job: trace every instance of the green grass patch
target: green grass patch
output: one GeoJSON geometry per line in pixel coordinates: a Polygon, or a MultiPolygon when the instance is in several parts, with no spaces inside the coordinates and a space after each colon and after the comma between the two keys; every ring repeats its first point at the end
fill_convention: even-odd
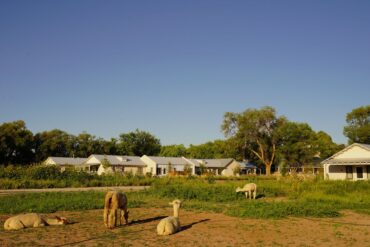
{"type": "MultiPolygon", "coordinates": [[[[183,208],[189,210],[222,213],[232,216],[239,217],[266,218],[279,218],[291,216],[300,217],[335,217],[340,215],[340,210],[347,209],[362,213],[370,214],[370,181],[351,182],[345,181],[331,181],[315,180],[309,181],[283,180],[256,180],[258,187],[257,200],[247,200],[244,194],[235,192],[236,187],[244,185],[246,181],[238,180],[226,180],[220,183],[205,179],[191,178],[162,178],[153,180],[152,187],[144,191],[127,193],[129,201],[129,207],[169,207],[168,202],[176,198],[183,200],[183,208]]],[[[0,213],[8,213],[12,214],[24,212],[33,212],[48,213],[58,211],[66,211],[96,209],[103,209],[105,192],[51,192],[49,193],[28,193],[0,197],[0,213]]]]}

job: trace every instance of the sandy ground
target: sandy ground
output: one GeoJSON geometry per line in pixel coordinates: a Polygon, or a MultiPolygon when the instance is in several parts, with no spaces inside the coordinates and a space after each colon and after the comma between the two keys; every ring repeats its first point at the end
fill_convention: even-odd
{"type": "MultiPolygon", "coordinates": [[[[136,208],[130,209],[130,224],[111,230],[106,229],[103,224],[102,210],[93,210],[78,212],[59,212],[48,216],[57,215],[66,216],[75,223],[64,226],[50,226],[42,228],[30,228],[17,231],[8,231],[0,230],[0,246],[139,246],[262,246],[347,246],[353,246],[370,247],[370,216],[346,211],[342,212],[345,216],[338,218],[290,218],[279,220],[267,220],[245,219],[230,217],[220,214],[180,210],[180,219],[182,226],[182,231],[170,236],[156,236],[156,226],[161,218],[171,213],[171,207],[168,208],[152,208],[140,209],[136,208]]],[[[0,215],[1,224],[11,215],[0,215]]]]}

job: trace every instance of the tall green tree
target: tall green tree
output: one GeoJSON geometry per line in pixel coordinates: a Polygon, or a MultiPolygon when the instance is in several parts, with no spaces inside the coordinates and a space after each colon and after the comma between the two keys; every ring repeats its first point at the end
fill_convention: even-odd
{"type": "Polygon", "coordinates": [[[119,140],[117,147],[119,154],[124,155],[134,155],[138,156],[147,155],[158,155],[160,151],[161,147],[160,140],[153,135],[148,132],[136,129],[135,131],[125,134],[121,134],[119,140]]]}
{"type": "Polygon", "coordinates": [[[100,138],[97,140],[102,148],[102,150],[100,151],[95,151],[95,153],[101,153],[113,155],[118,154],[118,145],[117,147],[118,140],[114,138],[112,138],[109,140],[105,140],[101,138],[100,138]]]}
{"type": "Polygon", "coordinates": [[[51,156],[62,157],[71,157],[76,156],[76,141],[74,136],[67,133],[58,129],[53,129],[55,130],[41,132],[36,134],[34,138],[36,158],[37,161],[40,162],[44,161],[47,157],[51,156]]]}
{"type": "Polygon", "coordinates": [[[24,121],[19,120],[13,122],[3,123],[0,127],[0,164],[11,164],[9,163],[18,164],[25,164],[33,162],[34,155],[33,146],[33,135],[31,131],[27,129],[24,121]]]}
{"type": "Polygon", "coordinates": [[[186,151],[186,156],[190,158],[212,159],[223,158],[233,158],[239,160],[243,159],[242,158],[239,154],[237,144],[234,140],[230,138],[231,139],[225,140],[218,140],[212,141],[197,145],[190,145],[188,149],[186,151]]]}
{"type": "Polygon", "coordinates": [[[75,145],[74,143],[75,148],[74,155],[80,157],[87,157],[92,154],[102,154],[100,153],[109,154],[116,154],[116,149],[115,144],[117,143],[111,141],[107,141],[101,138],[96,138],[96,137],[85,132],[81,132],[75,139],[75,145]]]}
{"type": "Polygon", "coordinates": [[[368,106],[362,106],[354,109],[349,113],[347,114],[346,119],[347,124],[344,128],[344,135],[347,136],[349,144],[356,143],[354,142],[359,143],[370,144],[370,105],[366,105],[368,106]]]}
{"type": "Polygon", "coordinates": [[[324,132],[324,131],[320,131],[316,133],[316,137],[315,144],[317,151],[318,149],[319,158],[323,160],[331,156],[345,147],[343,144],[339,145],[333,142],[331,136],[324,132]]]}
{"type": "Polygon", "coordinates": [[[280,126],[277,130],[278,145],[277,148],[277,155],[280,160],[284,160],[285,163],[291,167],[301,167],[305,165],[309,164],[313,162],[314,156],[318,154],[318,149],[316,143],[317,139],[316,134],[307,123],[286,122],[286,123],[280,126]]]}
{"type": "Polygon", "coordinates": [[[183,144],[179,144],[181,145],[171,145],[163,146],[161,147],[160,156],[169,157],[179,157],[186,156],[187,149],[186,148],[183,144]]]}
{"type": "Polygon", "coordinates": [[[214,150],[214,145],[212,142],[208,142],[203,144],[197,145],[193,145],[191,144],[187,150],[187,157],[192,158],[207,159],[211,159],[215,157],[214,150]]]}
{"type": "Polygon", "coordinates": [[[97,152],[94,151],[98,148],[95,146],[100,144],[95,140],[95,136],[93,136],[87,133],[87,132],[83,132],[76,136],[75,141],[75,153],[74,153],[76,157],[87,157],[92,154],[97,152]]]}
{"type": "Polygon", "coordinates": [[[226,137],[237,139],[241,149],[244,151],[244,158],[246,158],[248,150],[254,154],[263,164],[265,166],[267,175],[271,175],[271,167],[275,159],[277,141],[276,130],[286,121],[285,117],[277,117],[275,109],[271,107],[267,106],[260,109],[248,109],[241,113],[225,112],[223,123],[221,127],[226,137]]]}

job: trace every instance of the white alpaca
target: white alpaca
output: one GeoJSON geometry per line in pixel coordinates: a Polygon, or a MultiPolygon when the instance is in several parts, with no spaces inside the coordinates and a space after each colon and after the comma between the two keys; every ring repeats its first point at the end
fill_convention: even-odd
{"type": "Polygon", "coordinates": [[[179,218],[179,209],[181,205],[181,201],[177,199],[172,202],[168,204],[173,205],[174,215],[175,216],[170,216],[165,218],[161,220],[157,226],[157,234],[160,235],[168,235],[173,234],[179,231],[180,231],[181,228],[179,218]]]}
{"type": "Polygon", "coordinates": [[[129,211],[127,209],[127,198],[125,194],[120,192],[114,191],[108,191],[105,197],[104,214],[104,223],[106,227],[110,228],[114,228],[115,226],[122,225],[123,221],[123,216],[125,219],[125,223],[128,224],[129,211]]]}
{"type": "Polygon", "coordinates": [[[23,214],[11,217],[5,221],[4,225],[4,229],[7,230],[17,230],[30,227],[41,227],[51,225],[65,225],[69,223],[66,218],[62,217],[55,216],[55,219],[51,219],[45,218],[38,214],[34,213],[25,213],[27,214],[23,214]]]}
{"type": "Polygon", "coordinates": [[[248,198],[248,194],[249,194],[249,198],[252,199],[252,196],[255,200],[256,199],[257,189],[257,185],[253,183],[248,183],[250,184],[246,184],[243,188],[238,187],[236,190],[236,192],[244,192],[246,196],[246,198],[248,198]]]}

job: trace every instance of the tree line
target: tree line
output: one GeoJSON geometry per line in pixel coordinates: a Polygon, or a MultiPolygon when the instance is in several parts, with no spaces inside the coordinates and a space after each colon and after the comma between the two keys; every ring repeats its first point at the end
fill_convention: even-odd
{"type": "Polygon", "coordinates": [[[10,122],[0,125],[0,164],[20,164],[20,165],[43,162],[48,156],[63,157],[87,157],[92,154],[125,155],[134,155],[141,156],[145,154],[150,155],[155,155],[159,154],[161,147],[160,140],[148,132],[144,131],[136,130],[132,132],[120,134],[118,139],[114,138],[107,140],[95,136],[85,132],[80,133],[76,136],[61,130],[57,129],[42,132],[34,134],[28,130],[24,121],[18,120],[19,121],[10,122]]]}
{"type": "MultiPolygon", "coordinates": [[[[299,166],[327,158],[344,147],[333,142],[330,135],[322,131],[315,132],[307,123],[299,123],[290,121],[284,116],[277,116],[275,108],[270,107],[263,107],[259,109],[250,108],[240,113],[225,112],[221,129],[225,135],[225,140],[217,140],[198,145],[191,145],[186,148],[183,144],[177,145],[168,145],[162,146],[160,140],[151,133],[137,129],[131,132],[120,134],[118,138],[112,138],[108,140],[83,132],[76,136],[58,129],[33,134],[26,126],[25,122],[21,120],[0,124],[0,164],[18,164],[22,165],[41,162],[50,156],[67,157],[87,157],[92,154],[129,155],[141,156],[145,154],[171,157],[208,158],[234,158],[238,160],[249,160],[265,168],[268,175],[273,165],[286,164],[293,166],[299,166]]],[[[344,133],[348,138],[348,143],[358,142],[370,144],[370,105],[357,108],[348,113],[346,118],[347,124],[344,128],[344,133]]]]}

